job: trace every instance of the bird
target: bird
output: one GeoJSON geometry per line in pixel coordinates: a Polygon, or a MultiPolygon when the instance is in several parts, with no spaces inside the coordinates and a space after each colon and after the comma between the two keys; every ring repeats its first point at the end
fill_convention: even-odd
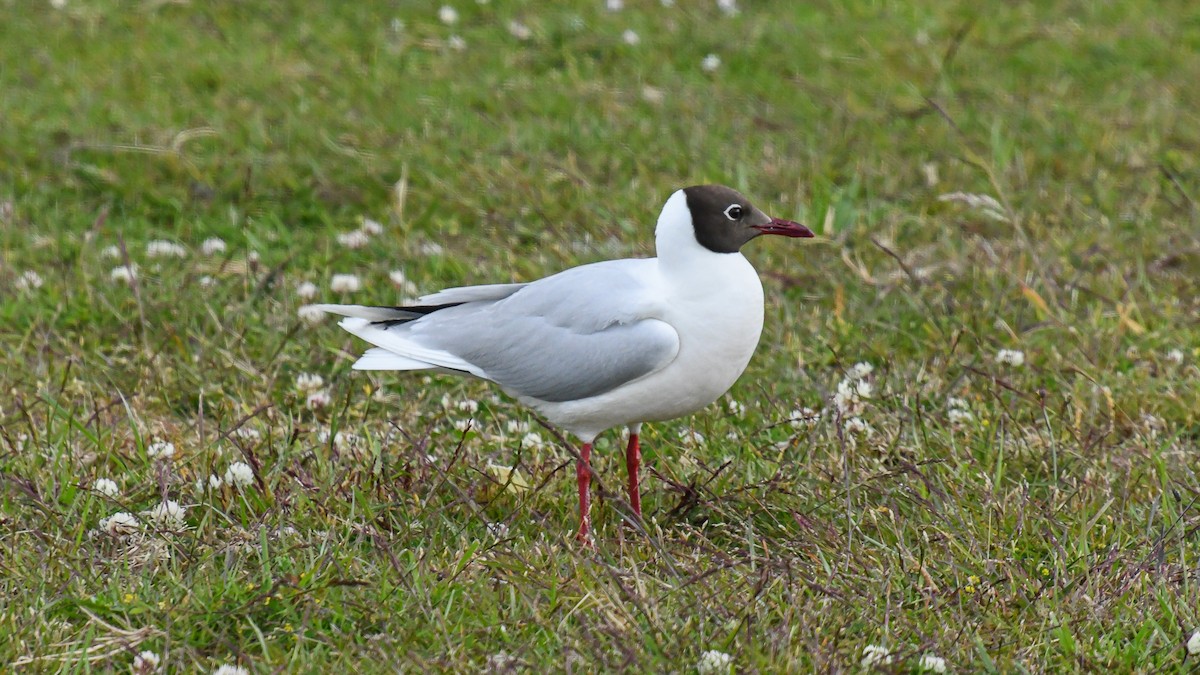
{"type": "Polygon", "coordinates": [[[590,506],[591,454],[596,437],[610,428],[625,426],[629,434],[625,453],[630,511],[641,520],[641,428],[644,423],[670,420],[697,412],[723,396],[743,373],[759,343],[764,321],[764,291],[757,273],[740,249],[761,234],[810,239],[814,232],[800,223],[768,216],[737,191],[724,185],[708,184],[679,188],[665,201],[655,227],[656,257],[618,259],[580,265],[528,283],[504,283],[448,288],[401,306],[321,304],[319,310],[342,316],[340,327],[371,345],[352,366],[359,371],[427,371],[472,376],[493,383],[581,441],[575,464],[579,506],[578,540],[592,547],[590,506]]]}

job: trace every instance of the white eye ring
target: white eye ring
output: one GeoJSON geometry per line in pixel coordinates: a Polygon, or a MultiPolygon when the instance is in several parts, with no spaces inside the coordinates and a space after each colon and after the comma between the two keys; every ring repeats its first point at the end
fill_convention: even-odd
{"type": "Polygon", "coordinates": [[[723,213],[730,221],[735,221],[741,218],[744,214],[744,208],[739,204],[734,203],[726,208],[723,213]]]}

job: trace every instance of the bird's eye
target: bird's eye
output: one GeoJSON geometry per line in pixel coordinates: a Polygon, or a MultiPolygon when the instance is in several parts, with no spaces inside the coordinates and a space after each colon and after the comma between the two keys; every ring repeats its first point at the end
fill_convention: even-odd
{"type": "Polygon", "coordinates": [[[733,204],[724,209],[724,215],[730,220],[735,221],[740,219],[744,214],[744,210],[742,206],[738,204],[733,204]]]}

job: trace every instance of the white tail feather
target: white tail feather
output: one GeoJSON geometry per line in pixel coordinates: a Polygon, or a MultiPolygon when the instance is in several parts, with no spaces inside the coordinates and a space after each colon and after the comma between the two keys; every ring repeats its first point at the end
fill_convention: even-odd
{"type": "Polygon", "coordinates": [[[385,349],[376,347],[368,350],[352,365],[355,370],[424,370],[438,368],[432,364],[396,354],[385,349]]]}
{"type": "MultiPolygon", "coordinates": [[[[418,368],[440,368],[465,372],[484,379],[490,379],[481,369],[445,351],[425,347],[410,340],[400,331],[383,328],[373,325],[370,320],[359,318],[346,318],[338,323],[345,330],[388,352],[407,363],[421,364],[418,368]]],[[[372,349],[364,355],[364,359],[377,350],[372,349]]],[[[408,370],[415,369],[412,365],[398,369],[408,370]]],[[[372,364],[377,357],[372,357],[372,364]]]]}

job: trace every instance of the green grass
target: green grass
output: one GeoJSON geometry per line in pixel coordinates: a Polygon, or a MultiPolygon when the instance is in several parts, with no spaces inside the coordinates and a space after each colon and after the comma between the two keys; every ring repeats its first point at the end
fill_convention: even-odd
{"type": "Polygon", "coordinates": [[[902,673],[930,652],[959,672],[1190,671],[1185,643],[1197,627],[1200,505],[1200,7],[1187,2],[908,3],[745,1],[735,18],[708,2],[633,0],[611,13],[601,0],[457,2],[458,25],[439,23],[436,3],[187,3],[68,0],[63,10],[33,2],[0,6],[0,660],[29,672],[128,671],[137,651],[154,650],[172,673],[239,663],[252,672],[483,671],[692,672],[707,649],[730,653],[737,672],[857,671],[866,644],[887,645],[902,673]],[[646,429],[645,533],[622,527],[620,438],[612,431],[598,445],[597,550],[576,547],[572,457],[518,405],[479,382],[350,371],[359,343],[333,326],[299,322],[296,284],[312,280],[328,302],[331,273],[359,273],[358,302],[394,302],[401,294],[387,274],[401,268],[423,293],[450,285],[532,279],[586,261],[652,253],[652,222],[669,192],[693,182],[728,182],[775,215],[805,220],[823,235],[816,243],[756,241],[746,251],[763,275],[768,305],[763,344],[729,399],[693,417],[646,429]],[[810,428],[786,423],[795,408],[828,409],[838,383],[856,362],[873,363],[868,439],[846,434],[828,416],[810,428]],[[100,520],[119,511],[142,513],[168,497],[187,507],[184,532],[146,530],[124,541],[97,532],[100,520]],[[240,490],[196,487],[237,460],[252,465],[256,482],[240,490]],[[293,384],[302,371],[325,378],[332,404],[313,412],[293,384]],[[345,249],[334,240],[367,216],[386,227],[364,249],[345,249]],[[148,259],[145,244],[159,238],[187,245],[186,259],[148,259]],[[1001,218],[939,196],[957,192],[995,197],[1001,218]],[[501,488],[494,465],[516,465],[527,489],[501,488]],[[113,283],[109,271],[126,260],[140,266],[136,284],[113,283]],[[528,422],[548,443],[525,447],[509,422],[528,422]],[[948,397],[966,399],[974,420],[952,424],[948,397]],[[466,399],[479,401],[472,431],[458,432],[466,399]],[[228,251],[206,258],[198,249],[205,238],[223,237],[228,251]],[[154,440],[175,443],[172,460],[147,458],[154,440]],[[1024,367],[996,363],[998,349],[1023,350],[1024,367]],[[321,431],[356,433],[359,445],[339,447],[321,431]],[[114,499],[91,488],[98,477],[120,484],[114,499]],[[509,35],[512,19],[533,30],[527,42],[509,35]],[[709,74],[699,64],[712,52],[723,62],[709,74]],[[679,434],[691,427],[705,440],[688,446],[679,434]],[[27,269],[45,283],[21,289],[27,269]]]}

